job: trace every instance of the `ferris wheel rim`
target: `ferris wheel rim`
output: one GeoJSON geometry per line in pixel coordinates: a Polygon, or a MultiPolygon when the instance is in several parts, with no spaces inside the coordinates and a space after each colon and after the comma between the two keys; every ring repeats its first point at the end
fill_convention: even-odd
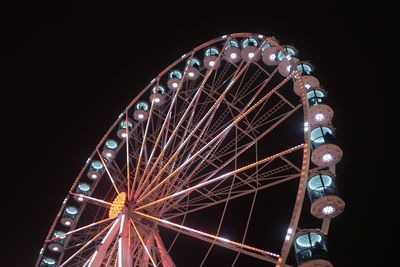
{"type": "MultiPolygon", "coordinates": [[[[101,146],[112,131],[121,120],[122,115],[127,115],[129,111],[133,106],[152,86],[157,85],[159,78],[171,70],[178,64],[191,56],[196,52],[206,47],[230,38],[237,37],[255,37],[260,38],[261,35],[253,33],[238,33],[236,34],[225,35],[211,40],[195,48],[178,59],[166,68],[141,90],[127,106],[117,119],[107,131],[100,141],[80,172],[71,187],[70,192],[77,185],[87,168],[90,161],[98,152],[101,146]]],[[[302,168],[299,186],[299,190],[295,199],[301,199],[299,203],[294,206],[302,206],[302,201],[304,197],[306,179],[310,162],[310,150],[309,131],[304,133],[303,164],[306,167],[302,168]]],[[[304,121],[308,119],[307,112],[307,101],[305,95],[305,89],[303,85],[301,92],[301,100],[304,116],[304,121]]],[[[65,205],[66,200],[65,200],[58,213],[48,234],[46,239],[49,239],[51,234],[54,230],[54,226],[57,222],[65,205]]],[[[275,42],[275,45],[285,54],[285,50],[281,46],[271,38],[262,36],[263,40],[275,42]]],[[[297,76],[297,81],[301,81],[301,76],[297,70],[294,70],[294,75],[297,76]]],[[[301,209],[295,208],[294,214],[296,212],[295,218],[300,215],[301,209]]],[[[289,229],[294,229],[291,227],[297,226],[297,222],[291,223],[289,229]]],[[[285,244],[291,242],[294,236],[290,236],[289,240],[285,240],[285,244]]],[[[69,193],[66,199],[70,197],[69,193]]],[[[285,258],[281,261],[285,262],[285,258]]]]}

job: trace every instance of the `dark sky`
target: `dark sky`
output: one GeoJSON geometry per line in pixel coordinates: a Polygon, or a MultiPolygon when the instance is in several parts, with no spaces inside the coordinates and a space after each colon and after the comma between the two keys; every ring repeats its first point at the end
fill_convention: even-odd
{"type": "Polygon", "coordinates": [[[9,228],[2,233],[7,245],[3,251],[1,266],[33,266],[48,230],[70,186],[91,152],[111,124],[130,101],[147,83],[182,54],[211,39],[228,33],[253,32],[275,37],[283,44],[292,44],[299,49],[301,59],[310,60],[316,67],[315,74],[329,92],[329,102],[335,111],[334,124],[337,129],[338,144],[344,149],[344,158],[338,166],[342,196],[346,203],[345,212],[332,222],[329,240],[335,266],[354,266],[360,262],[370,266],[366,255],[386,253],[383,247],[376,248],[371,236],[376,228],[380,214],[376,200],[375,181],[387,179],[377,174],[382,158],[381,102],[375,94],[380,78],[378,59],[371,60],[371,54],[377,52],[377,48],[370,50],[379,35],[380,19],[370,8],[347,10],[328,1],[320,6],[294,6],[286,4],[271,9],[268,5],[245,9],[241,8],[232,9],[205,5],[196,9],[163,9],[104,6],[50,6],[41,4],[7,7],[2,33],[3,74],[1,94],[1,108],[3,161],[2,168],[2,219],[9,228]]]}

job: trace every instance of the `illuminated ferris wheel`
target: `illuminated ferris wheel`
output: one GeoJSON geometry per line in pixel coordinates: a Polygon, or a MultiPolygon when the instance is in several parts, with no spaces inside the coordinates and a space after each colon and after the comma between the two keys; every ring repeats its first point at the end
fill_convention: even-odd
{"type": "Polygon", "coordinates": [[[219,266],[239,266],[242,258],[255,260],[260,266],[289,266],[296,263],[300,266],[330,266],[326,241],[331,218],[342,213],[345,203],[338,195],[335,166],[341,159],[342,151],[335,143],[335,130],[331,123],[333,110],[326,102],[327,92],[312,74],[314,67],[308,62],[297,59],[298,51],[292,46],[279,44],[275,38],[251,33],[240,33],[222,36],[207,42],[186,53],[156,76],[127,106],[100,141],[72,185],[50,229],[35,265],[42,267],[65,266],[218,266],[212,261],[219,260],[219,266]],[[310,214],[319,222],[320,227],[312,228],[301,224],[301,218],[310,214]],[[264,230],[272,236],[259,239],[252,229],[264,230]],[[310,200],[310,211],[302,210],[306,192],[310,200]],[[286,222],[273,225],[276,217],[286,222]],[[266,201],[271,194],[277,201],[266,201]],[[269,205],[275,212],[268,212],[269,205]]]}

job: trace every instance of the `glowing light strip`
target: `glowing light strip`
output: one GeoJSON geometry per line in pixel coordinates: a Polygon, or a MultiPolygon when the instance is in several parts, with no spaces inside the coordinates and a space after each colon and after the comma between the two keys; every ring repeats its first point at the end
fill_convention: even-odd
{"type": "MultiPolygon", "coordinates": [[[[306,190],[306,186],[307,176],[309,169],[310,152],[309,148],[310,144],[310,132],[305,130],[305,139],[309,141],[304,147],[303,154],[303,158],[301,170],[301,175],[298,187],[297,196],[296,201],[294,205],[294,210],[291,217],[289,225],[289,229],[295,229],[297,228],[301,212],[301,208],[298,207],[302,207],[306,190]]],[[[304,119],[308,118],[308,105],[306,95],[306,89],[303,84],[303,81],[299,72],[296,68],[292,73],[295,77],[301,88],[300,92],[300,96],[303,108],[304,119]]],[[[283,267],[285,263],[294,239],[294,234],[289,234],[285,239],[281,251],[281,255],[276,266],[283,267]]]]}
{"type": "MultiPolygon", "coordinates": [[[[81,252],[88,246],[96,239],[106,231],[112,224],[110,224],[102,230],[100,232],[87,242],[77,251],[69,258],[58,267],[63,267],[77,255],[81,252]]],[[[118,222],[116,221],[115,220],[114,224],[116,223],[118,222]]]]}
{"type": "MultiPolygon", "coordinates": [[[[126,139],[125,144],[126,142],[126,152],[127,170],[127,195],[129,198],[130,194],[130,168],[129,149],[129,133],[128,114],[128,110],[126,110],[125,113],[125,124],[126,130],[125,128],[126,139]]],[[[133,191],[135,185],[133,183],[132,188],[133,191]]]]}
{"type": "Polygon", "coordinates": [[[153,265],[156,266],[156,265],[152,257],[151,256],[150,252],[149,252],[147,247],[144,242],[137,228],[132,219],[130,219],[131,224],[132,224],[137,235],[145,250],[153,265]]]}
{"type": "Polygon", "coordinates": [[[199,234],[200,235],[204,236],[221,241],[222,242],[228,243],[236,246],[242,248],[258,252],[259,253],[268,255],[274,257],[278,258],[281,256],[280,255],[270,252],[263,250],[247,245],[224,238],[204,232],[198,230],[174,223],[164,219],[162,219],[149,215],[136,211],[134,213],[138,214],[143,216],[160,222],[166,224],[174,226],[178,228],[182,229],[199,234]]]}
{"type": "Polygon", "coordinates": [[[125,205],[120,204],[116,204],[112,203],[102,200],[98,199],[82,194],[81,194],[70,192],[70,194],[76,196],[91,200],[97,202],[105,204],[112,206],[121,206],[121,207],[125,205]]]}
{"type": "Polygon", "coordinates": [[[264,163],[272,160],[276,158],[292,152],[303,147],[304,145],[305,144],[301,144],[286,150],[280,152],[260,160],[256,162],[252,163],[240,168],[217,177],[204,182],[198,184],[189,188],[185,189],[168,196],[162,198],[139,207],[134,211],[136,211],[157,203],[183,194],[187,192],[190,192],[200,187],[216,182],[225,178],[232,175],[248,169],[264,163]]]}
{"type": "Polygon", "coordinates": [[[104,166],[107,173],[117,193],[120,194],[119,190],[118,189],[115,184],[114,180],[111,175],[107,167],[107,165],[106,165],[102,156],[98,149],[96,149],[98,155],[103,165],[104,166]]]}
{"type": "Polygon", "coordinates": [[[97,222],[93,223],[90,224],[74,230],[68,232],[60,235],[51,239],[44,241],[47,243],[48,243],[55,240],[69,235],[77,232],[88,228],[102,223],[110,220],[115,218],[106,218],[108,219],[104,219],[97,222]]]}

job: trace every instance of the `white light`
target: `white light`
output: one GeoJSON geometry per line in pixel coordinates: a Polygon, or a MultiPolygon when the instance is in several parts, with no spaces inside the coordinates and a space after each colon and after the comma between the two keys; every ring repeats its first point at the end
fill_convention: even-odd
{"type": "Polygon", "coordinates": [[[138,117],[139,119],[143,119],[144,117],[144,115],[143,114],[139,114],[138,117]]]}
{"type": "Polygon", "coordinates": [[[94,180],[95,178],[96,180],[97,176],[96,174],[92,174],[91,176],[94,180]]]}
{"type": "Polygon", "coordinates": [[[306,83],[305,85],[306,89],[308,89],[312,86],[310,84],[306,83]]]}
{"type": "Polygon", "coordinates": [[[65,225],[68,226],[72,223],[69,221],[65,221],[65,225]]]}
{"type": "Polygon", "coordinates": [[[112,155],[112,154],[108,152],[109,153],[106,153],[107,158],[108,157],[111,157],[112,155]]]}
{"type": "Polygon", "coordinates": [[[58,251],[59,249],[56,245],[54,248],[53,246],[53,251],[58,251]]]}
{"type": "Polygon", "coordinates": [[[127,136],[125,132],[121,134],[122,137],[126,137],[127,136]]]}
{"type": "Polygon", "coordinates": [[[172,87],[175,88],[179,87],[178,86],[178,84],[179,83],[176,82],[172,83],[172,87]]]}
{"type": "Polygon", "coordinates": [[[322,213],[326,215],[329,215],[335,212],[335,208],[333,206],[329,205],[327,206],[326,206],[322,209],[322,213]]]}
{"type": "Polygon", "coordinates": [[[293,228],[289,228],[287,233],[290,234],[291,234],[293,230],[291,229],[293,228]]]}
{"type": "Polygon", "coordinates": [[[87,163],[89,163],[91,159],[90,157],[89,157],[86,162],[87,163]]]}
{"type": "Polygon", "coordinates": [[[253,58],[255,54],[253,52],[249,52],[251,53],[248,53],[248,57],[251,58],[253,58]]]}
{"type": "Polygon", "coordinates": [[[226,38],[227,36],[228,35],[223,35],[222,38],[226,38]]]}
{"type": "Polygon", "coordinates": [[[264,36],[260,34],[259,33],[258,38],[262,39],[264,36]]]}
{"type": "Polygon", "coordinates": [[[220,237],[219,239],[222,241],[226,242],[230,242],[230,240],[225,238],[220,237]]]}
{"type": "Polygon", "coordinates": [[[187,55],[185,54],[180,57],[183,58],[187,55]]]}
{"type": "Polygon", "coordinates": [[[236,59],[237,58],[237,54],[235,53],[231,53],[230,56],[231,59],[236,59]]]}
{"type": "Polygon", "coordinates": [[[190,77],[194,77],[194,73],[193,72],[189,72],[188,75],[190,77]]]}
{"type": "Polygon", "coordinates": [[[291,60],[291,56],[289,55],[288,55],[285,57],[289,60],[291,60]]]}
{"type": "Polygon", "coordinates": [[[309,125],[308,122],[305,122],[304,125],[304,130],[306,133],[309,129],[309,125]]]}
{"type": "Polygon", "coordinates": [[[333,156],[329,153],[327,153],[322,156],[322,160],[325,162],[328,162],[332,160],[333,158],[333,156]]]}
{"type": "Polygon", "coordinates": [[[270,55],[269,58],[270,61],[275,61],[276,55],[274,53],[270,55]]]}
{"type": "Polygon", "coordinates": [[[316,114],[314,118],[315,118],[316,121],[321,121],[325,119],[325,116],[321,113],[317,113],[319,114],[316,114]]]}
{"type": "Polygon", "coordinates": [[[79,196],[77,200],[79,201],[83,201],[83,197],[79,196]]]}
{"type": "Polygon", "coordinates": [[[287,72],[290,72],[291,68],[291,65],[288,65],[286,68],[287,72]]]}
{"type": "Polygon", "coordinates": [[[160,98],[156,97],[158,98],[154,98],[154,101],[155,103],[159,103],[160,102],[160,98]]]}
{"type": "Polygon", "coordinates": [[[210,61],[209,64],[209,66],[214,66],[215,64],[215,62],[214,61],[210,61]]]}
{"type": "Polygon", "coordinates": [[[289,240],[290,239],[290,235],[286,235],[285,240],[289,240]]]}
{"type": "Polygon", "coordinates": [[[44,248],[41,248],[40,253],[38,254],[43,254],[44,248]]]}

